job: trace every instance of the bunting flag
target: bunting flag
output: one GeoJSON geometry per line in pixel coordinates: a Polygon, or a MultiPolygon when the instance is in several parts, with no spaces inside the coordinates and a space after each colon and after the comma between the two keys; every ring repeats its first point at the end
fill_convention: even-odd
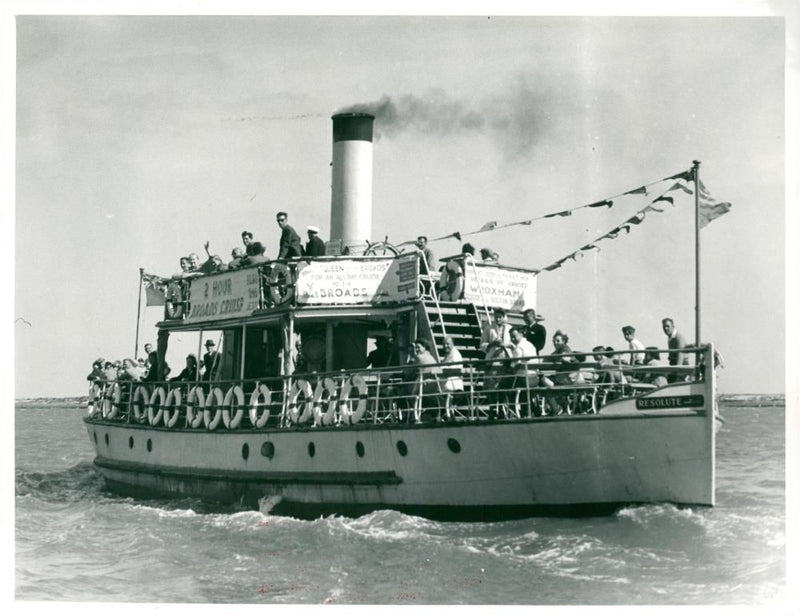
{"type": "MultiPolygon", "coordinates": [[[[461,243],[463,237],[519,225],[531,226],[534,221],[558,217],[568,217],[578,210],[588,208],[613,207],[615,198],[631,195],[650,195],[650,188],[663,182],[673,181],[671,185],[632,218],[599,239],[614,239],[622,231],[629,233],[632,225],[641,223],[646,212],[654,212],[661,213],[665,210],[653,206],[654,203],[665,202],[675,206],[675,198],[667,193],[681,191],[687,194],[694,195],[694,169],[689,169],[602,200],[572,208],[549,213],[533,218],[501,224],[496,221],[490,221],[482,225],[480,229],[469,232],[452,232],[446,235],[430,239],[429,243],[454,238],[461,243]]],[[[699,207],[701,228],[716,218],[728,212],[731,207],[731,203],[718,201],[711,196],[700,181],[699,207]]],[[[417,240],[410,240],[395,245],[399,247],[414,244],[417,240]]]]}
{"type": "Polygon", "coordinates": [[[142,283],[145,291],[146,299],[146,306],[161,306],[165,305],[165,299],[167,279],[151,274],[142,272],[142,283]]]}

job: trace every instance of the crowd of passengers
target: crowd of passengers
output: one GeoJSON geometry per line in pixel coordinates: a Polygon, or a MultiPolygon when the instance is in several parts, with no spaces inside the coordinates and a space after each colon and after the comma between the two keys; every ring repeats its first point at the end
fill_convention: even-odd
{"type": "Polygon", "coordinates": [[[99,358],[93,363],[91,373],[87,376],[87,380],[93,383],[104,383],[117,381],[158,382],[160,373],[164,379],[173,382],[212,381],[220,365],[220,355],[213,340],[208,339],[205,344],[206,351],[199,366],[196,356],[192,354],[187,356],[185,366],[181,372],[175,376],[170,378],[171,368],[165,361],[161,368],[158,362],[158,354],[149,342],[143,346],[147,357],[136,360],[128,358],[114,361],[99,358]]]}
{"type": "MultiPolygon", "coordinates": [[[[242,245],[231,249],[231,260],[226,263],[219,255],[212,255],[209,249],[210,244],[207,240],[204,246],[207,257],[203,262],[196,252],[180,258],[181,271],[173,276],[177,278],[186,278],[270,262],[266,254],[266,246],[260,241],[255,240],[252,232],[246,230],[241,233],[242,245]]],[[[288,222],[288,214],[282,211],[277,213],[276,220],[281,230],[279,241],[279,248],[276,259],[285,259],[304,256],[311,257],[325,256],[326,251],[325,242],[319,237],[320,229],[313,225],[307,226],[306,231],[308,238],[304,246],[299,235],[288,222]]]]}

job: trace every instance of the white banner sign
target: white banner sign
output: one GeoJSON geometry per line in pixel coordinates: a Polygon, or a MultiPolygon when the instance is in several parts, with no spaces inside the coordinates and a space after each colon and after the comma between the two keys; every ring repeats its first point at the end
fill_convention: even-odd
{"type": "Polygon", "coordinates": [[[417,260],[415,254],[396,258],[380,258],[365,260],[338,258],[334,260],[305,263],[301,262],[297,267],[296,298],[297,304],[349,304],[395,302],[414,298],[417,293],[417,260]]]}
{"type": "Polygon", "coordinates": [[[247,315],[258,308],[259,300],[259,272],[257,268],[249,268],[240,271],[199,277],[191,280],[190,285],[190,311],[185,322],[218,320],[247,315]]]}
{"type": "Polygon", "coordinates": [[[476,263],[474,271],[471,266],[466,268],[464,299],[477,304],[481,304],[485,301],[488,306],[499,307],[512,311],[522,311],[528,308],[535,308],[536,300],[536,273],[523,271],[504,269],[494,266],[481,265],[476,263]]]}

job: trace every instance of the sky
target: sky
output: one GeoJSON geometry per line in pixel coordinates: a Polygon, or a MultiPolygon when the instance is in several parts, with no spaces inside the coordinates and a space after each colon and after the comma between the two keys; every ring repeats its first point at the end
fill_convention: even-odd
{"type": "MultiPolygon", "coordinates": [[[[391,101],[397,115],[376,119],[372,239],[399,243],[423,234],[433,237],[476,230],[490,220],[502,225],[595,202],[685,170],[699,159],[701,178],[715,197],[732,203],[732,210],[701,231],[702,340],[715,342],[725,360],[718,382],[721,393],[783,393],[785,389],[785,311],[786,243],[785,72],[796,69],[796,47],[785,48],[785,23],[763,3],[760,17],[608,17],[464,16],[460,17],[100,16],[16,16],[13,246],[14,397],[81,396],[93,359],[132,357],[135,343],[139,269],[167,276],[179,270],[178,259],[210,242],[212,252],[227,257],[246,228],[277,255],[276,211],[285,210],[297,230],[314,223],[328,240],[330,213],[331,114],[349,106],[391,101]]],[[[538,276],[537,308],[550,332],[566,331],[573,349],[587,350],[598,344],[623,348],[622,325],[632,324],[644,345],[667,346],[660,319],[670,316],[689,340],[694,337],[694,197],[677,195],[675,203],[590,254],[538,276]]],[[[474,236],[471,242],[497,250],[503,264],[539,270],[620,224],[650,201],[629,196],[599,208],[474,236]]],[[[154,341],[161,308],[144,308],[139,346],[154,341]]],[[[459,241],[452,239],[430,244],[437,257],[458,253],[459,241]]]]}

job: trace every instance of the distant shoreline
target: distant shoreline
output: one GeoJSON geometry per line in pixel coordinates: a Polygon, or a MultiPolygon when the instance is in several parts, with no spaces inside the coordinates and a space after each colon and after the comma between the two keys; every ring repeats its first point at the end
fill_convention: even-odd
{"type": "MultiPolygon", "coordinates": [[[[744,406],[767,407],[785,406],[785,394],[719,394],[718,402],[727,406],[739,407],[744,406]]],[[[86,406],[88,399],[85,395],[75,397],[33,398],[15,398],[15,407],[52,406],[86,406]]]]}

